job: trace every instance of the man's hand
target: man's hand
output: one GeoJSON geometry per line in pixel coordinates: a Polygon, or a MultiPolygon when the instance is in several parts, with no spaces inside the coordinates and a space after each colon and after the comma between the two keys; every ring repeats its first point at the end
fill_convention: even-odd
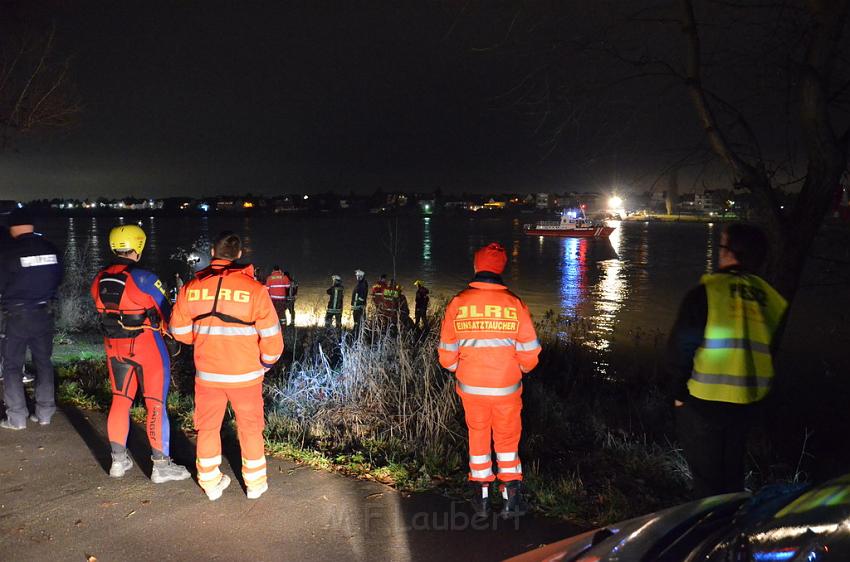
{"type": "Polygon", "coordinates": [[[676,407],[680,407],[684,405],[684,402],[678,400],[674,400],[674,406],[676,407]]]}

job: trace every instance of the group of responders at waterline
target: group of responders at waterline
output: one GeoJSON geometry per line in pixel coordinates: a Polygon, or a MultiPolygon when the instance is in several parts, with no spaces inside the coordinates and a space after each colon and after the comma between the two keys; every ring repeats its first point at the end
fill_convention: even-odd
{"type": "MultiPolygon", "coordinates": [[[[430,298],[428,290],[420,279],[413,282],[417,289],[415,299],[415,318],[411,321],[409,303],[401,285],[394,279],[388,281],[387,274],[382,274],[377,282],[370,288],[364,270],[355,270],[355,284],[350,297],[350,309],[355,333],[359,333],[363,325],[371,301],[371,312],[375,317],[377,327],[383,330],[398,327],[409,328],[421,326],[428,329],[427,311],[430,298]]],[[[342,315],[345,308],[345,290],[341,276],[335,274],[331,276],[332,285],[326,290],[328,297],[325,318],[325,327],[329,328],[336,324],[337,328],[341,327],[342,315]]]]}
{"type": "MultiPolygon", "coordinates": [[[[325,290],[328,300],[322,311],[315,306],[309,307],[297,306],[299,284],[291,273],[275,265],[270,273],[264,276],[260,267],[254,267],[254,278],[266,286],[282,326],[313,326],[335,321],[338,315],[341,323],[348,323],[341,318],[348,312],[355,327],[362,322],[362,317],[369,307],[378,319],[385,319],[389,322],[420,327],[428,326],[427,313],[431,294],[423,281],[417,279],[413,284],[416,288],[413,319],[410,323],[410,305],[402,284],[382,273],[376,283],[370,286],[363,270],[354,270],[354,286],[350,294],[350,298],[346,300],[346,289],[342,276],[336,274],[330,275],[331,285],[325,290]]],[[[187,292],[187,300],[212,302],[217,299],[223,301],[248,302],[249,294],[243,291],[232,292],[227,289],[220,289],[217,295],[215,289],[192,289],[187,292]]],[[[174,283],[168,289],[170,302],[174,303],[184,283],[179,273],[174,273],[174,283]]]]}

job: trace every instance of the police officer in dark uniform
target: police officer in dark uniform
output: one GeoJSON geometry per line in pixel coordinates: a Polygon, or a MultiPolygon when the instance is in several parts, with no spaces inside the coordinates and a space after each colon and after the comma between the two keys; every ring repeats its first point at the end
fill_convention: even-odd
{"type": "Polygon", "coordinates": [[[12,240],[6,247],[0,260],[0,304],[4,310],[6,339],[4,353],[4,399],[7,417],[0,422],[1,428],[16,430],[25,428],[28,415],[22,376],[27,347],[31,352],[36,371],[36,384],[35,388],[36,406],[35,413],[29,419],[42,425],[48,425],[56,410],[53,367],[51,359],[53,342],[54,320],[51,306],[62,280],[62,260],[57,248],[42,236],[34,232],[33,222],[26,209],[15,209],[9,217],[9,230],[12,240]]]}

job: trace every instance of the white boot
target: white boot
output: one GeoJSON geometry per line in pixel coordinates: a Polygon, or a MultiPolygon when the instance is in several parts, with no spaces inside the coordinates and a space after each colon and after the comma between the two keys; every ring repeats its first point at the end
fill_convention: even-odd
{"type": "Polygon", "coordinates": [[[152,458],[153,466],[151,477],[152,482],[158,484],[170,481],[176,481],[188,479],[190,475],[189,471],[184,466],[178,465],[173,463],[171,457],[167,457],[162,459],[156,459],[152,458]]]}
{"type": "Polygon", "coordinates": [[[127,470],[131,469],[133,466],[133,462],[130,458],[125,450],[121,453],[112,453],[112,463],[109,472],[109,476],[115,478],[120,478],[124,476],[127,470]]]}

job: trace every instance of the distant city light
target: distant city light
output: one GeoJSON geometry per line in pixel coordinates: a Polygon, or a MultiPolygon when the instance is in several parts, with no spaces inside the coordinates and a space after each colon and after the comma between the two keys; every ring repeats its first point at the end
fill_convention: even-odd
{"type": "Polygon", "coordinates": [[[308,195],[304,195],[303,199],[305,200],[309,199],[309,196],[308,195]]]}
{"type": "Polygon", "coordinates": [[[254,207],[254,203],[250,201],[245,201],[243,204],[243,208],[252,208],[254,207]]]}
{"type": "Polygon", "coordinates": [[[203,203],[204,204],[200,204],[199,207],[202,211],[206,212],[208,211],[210,207],[209,204],[203,203]]]}

